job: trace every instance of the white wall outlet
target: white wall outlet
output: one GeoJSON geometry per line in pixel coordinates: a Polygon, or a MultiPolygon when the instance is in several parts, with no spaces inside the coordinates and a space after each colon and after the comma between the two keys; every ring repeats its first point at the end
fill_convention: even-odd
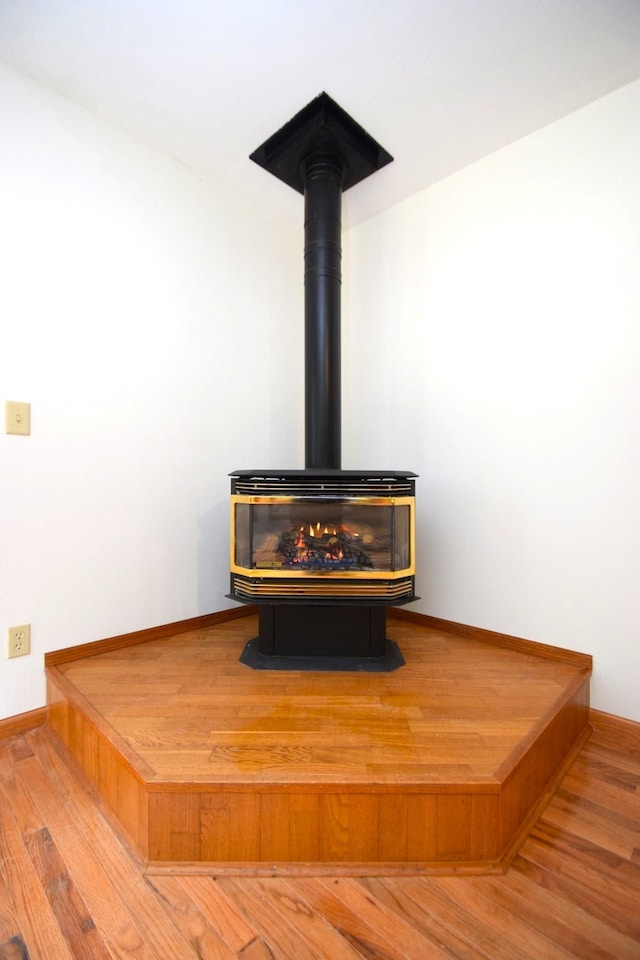
{"type": "Polygon", "coordinates": [[[13,658],[28,655],[30,652],[30,624],[8,627],[8,657],[13,658]]]}
{"type": "Polygon", "coordinates": [[[13,401],[6,401],[5,408],[5,431],[8,434],[21,435],[30,435],[30,404],[25,402],[13,401]]]}

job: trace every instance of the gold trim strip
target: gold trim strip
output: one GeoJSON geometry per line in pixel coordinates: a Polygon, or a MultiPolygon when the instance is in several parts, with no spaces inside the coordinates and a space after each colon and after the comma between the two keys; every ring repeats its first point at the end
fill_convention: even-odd
{"type": "Polygon", "coordinates": [[[260,567],[247,568],[236,565],[232,560],[230,572],[240,574],[252,579],[305,579],[328,580],[338,579],[361,580],[396,580],[414,575],[415,569],[413,564],[398,571],[380,570],[373,570],[355,571],[338,569],[328,570],[303,570],[260,567]]]}
{"type": "Polygon", "coordinates": [[[329,584],[321,584],[314,582],[307,584],[292,584],[282,585],[265,582],[256,584],[243,581],[234,580],[234,593],[250,597],[271,596],[299,596],[335,597],[346,596],[351,597],[378,596],[392,599],[411,594],[413,586],[411,581],[406,581],[396,584],[354,584],[346,585],[333,583],[329,584]]]}
{"type": "Polygon", "coordinates": [[[230,572],[244,575],[252,578],[261,577],[290,579],[295,578],[313,578],[336,577],[356,580],[361,579],[397,579],[415,574],[415,556],[416,542],[415,519],[415,497],[391,497],[335,498],[337,502],[367,504],[374,506],[410,506],[410,565],[397,571],[382,570],[354,571],[332,570],[297,570],[253,567],[249,568],[240,566],[235,563],[235,504],[277,504],[299,502],[310,503],[328,498],[300,497],[259,497],[232,494],[230,500],[230,572]]]}
{"type": "Polygon", "coordinates": [[[316,593],[336,594],[340,593],[350,594],[355,590],[363,592],[401,593],[407,589],[407,585],[404,581],[394,585],[382,584],[331,585],[321,585],[316,583],[287,585],[267,583],[251,584],[236,581],[236,584],[247,592],[255,593],[264,592],[277,592],[282,594],[289,593],[297,589],[304,592],[312,588],[316,593]]]}
{"type": "Polygon", "coordinates": [[[335,497],[324,496],[320,494],[308,496],[276,496],[246,495],[232,494],[231,499],[232,505],[238,503],[256,505],[278,505],[290,503],[310,504],[327,502],[364,505],[393,507],[407,505],[413,505],[416,498],[411,496],[397,497],[393,496],[387,497],[358,496],[354,497],[345,496],[335,497]]]}

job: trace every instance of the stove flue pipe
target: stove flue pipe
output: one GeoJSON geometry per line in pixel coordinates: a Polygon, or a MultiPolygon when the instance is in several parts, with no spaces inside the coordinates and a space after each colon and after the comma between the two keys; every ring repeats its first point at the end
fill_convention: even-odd
{"type": "Polygon", "coordinates": [[[304,181],[305,215],[304,283],[305,287],[305,468],[341,469],[341,201],[343,177],[342,163],[339,157],[319,154],[306,159],[304,181]]]}
{"type": "Polygon", "coordinates": [[[343,192],[392,161],[393,157],[325,92],[309,103],[251,154],[251,159],[305,197],[305,469],[341,470],[341,197],[343,192]]]}

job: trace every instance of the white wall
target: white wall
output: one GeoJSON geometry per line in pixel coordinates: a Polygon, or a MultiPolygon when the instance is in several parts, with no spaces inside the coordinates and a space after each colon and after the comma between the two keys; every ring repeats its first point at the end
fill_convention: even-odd
{"type": "MultiPolygon", "coordinates": [[[[32,438],[0,436],[0,641],[10,624],[32,623],[32,656],[6,661],[6,641],[0,642],[0,719],[44,705],[44,652],[227,607],[228,470],[238,467],[302,464],[301,414],[288,402],[302,347],[301,230],[272,223],[211,185],[8,70],[0,69],[2,215],[0,219],[0,398],[32,402],[32,438]]],[[[594,654],[593,700],[596,708],[640,720],[638,630],[640,566],[639,448],[640,248],[640,84],[634,84],[476,164],[344,236],[344,467],[405,468],[419,472],[419,611],[594,654]]]]}
{"type": "Polygon", "coordinates": [[[193,174],[5,68],[0,69],[0,188],[3,194],[0,221],[0,401],[18,400],[32,403],[32,437],[0,436],[0,719],[45,704],[44,652],[228,607],[228,471],[258,465],[301,465],[303,449],[300,412],[291,407],[289,391],[302,354],[302,285],[285,279],[302,276],[300,232],[269,222],[228,195],[224,184],[203,186],[193,174]],[[27,622],[32,624],[32,656],[6,660],[6,627],[27,622]]]}
{"type": "Polygon", "coordinates": [[[345,349],[345,467],[406,468],[419,472],[419,562],[417,611],[593,654],[592,704],[599,709],[640,721],[640,178],[640,83],[635,83],[475,164],[348,233],[346,238],[345,349]]]}

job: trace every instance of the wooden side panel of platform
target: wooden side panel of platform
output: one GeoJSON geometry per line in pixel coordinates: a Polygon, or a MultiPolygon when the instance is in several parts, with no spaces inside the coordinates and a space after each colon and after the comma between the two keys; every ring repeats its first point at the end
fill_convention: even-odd
{"type": "Polygon", "coordinates": [[[64,745],[115,816],[134,846],[146,861],[149,854],[149,804],[146,784],[129,762],[119,743],[115,742],[98,718],[91,716],[90,705],[81,703],[57,671],[48,670],[47,675],[48,715],[48,725],[64,745]]]}
{"type": "Polygon", "coordinates": [[[529,743],[523,743],[521,756],[518,760],[511,759],[511,768],[496,772],[501,781],[501,799],[500,842],[501,856],[505,865],[509,863],[562,778],[582,748],[592,731],[589,722],[589,675],[579,675],[567,690],[562,701],[540,726],[529,743]]]}
{"type": "Polygon", "coordinates": [[[397,792],[354,792],[338,788],[323,792],[314,791],[311,784],[296,792],[256,791],[231,792],[224,790],[192,794],[152,793],[150,800],[150,838],[149,851],[150,861],[273,864],[343,864],[414,865],[426,870],[431,864],[462,865],[468,863],[481,864],[487,869],[498,866],[497,834],[499,795],[496,787],[490,792],[419,792],[409,793],[400,786],[397,792]]]}

